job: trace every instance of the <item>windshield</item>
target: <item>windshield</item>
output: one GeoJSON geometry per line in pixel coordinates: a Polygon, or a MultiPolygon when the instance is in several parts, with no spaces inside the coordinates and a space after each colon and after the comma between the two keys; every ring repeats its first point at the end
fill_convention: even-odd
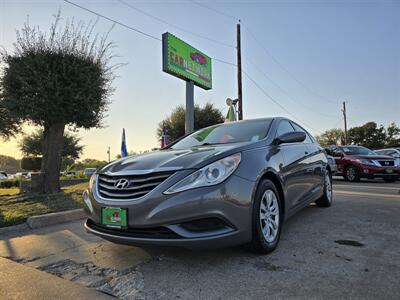
{"type": "Polygon", "coordinates": [[[204,145],[227,144],[234,143],[259,141],[267,135],[268,129],[271,123],[272,119],[265,119],[261,120],[257,120],[244,122],[235,122],[216,125],[201,129],[191,134],[179,141],[170,148],[179,150],[186,149],[196,146],[204,145]]]}
{"type": "Polygon", "coordinates": [[[375,155],[377,154],[373,151],[367,148],[359,146],[344,146],[339,148],[346,154],[349,155],[375,155]]]}

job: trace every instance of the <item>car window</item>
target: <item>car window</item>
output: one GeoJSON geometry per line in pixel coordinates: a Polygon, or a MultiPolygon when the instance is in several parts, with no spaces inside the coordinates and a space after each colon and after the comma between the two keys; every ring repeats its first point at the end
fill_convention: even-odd
{"type": "Polygon", "coordinates": [[[276,134],[277,137],[289,132],[294,132],[294,128],[293,127],[290,123],[290,122],[286,120],[282,120],[279,124],[276,134]]]}
{"type": "Polygon", "coordinates": [[[340,148],[345,154],[350,155],[375,155],[377,154],[373,151],[367,148],[360,146],[341,146],[340,148]]]}
{"type": "Polygon", "coordinates": [[[233,122],[215,125],[213,126],[201,129],[187,136],[171,146],[172,149],[187,149],[191,147],[204,145],[225,144],[248,142],[253,142],[258,141],[266,137],[272,119],[268,120],[263,119],[261,120],[257,120],[241,122],[233,122]]]}
{"type": "Polygon", "coordinates": [[[304,132],[306,135],[306,140],[305,138],[304,143],[313,143],[313,142],[310,137],[309,133],[295,123],[293,122],[291,122],[295,130],[295,131],[304,132]]]}

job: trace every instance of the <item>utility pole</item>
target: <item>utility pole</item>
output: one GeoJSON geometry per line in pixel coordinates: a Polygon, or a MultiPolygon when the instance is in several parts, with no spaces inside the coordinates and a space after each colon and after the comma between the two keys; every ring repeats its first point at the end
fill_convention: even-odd
{"type": "Polygon", "coordinates": [[[110,162],[110,148],[109,146],[107,151],[108,157],[108,162],[110,162]]]}
{"type": "Polygon", "coordinates": [[[343,103],[343,107],[342,111],[344,119],[344,129],[345,133],[344,140],[346,146],[347,144],[348,137],[347,132],[347,121],[346,108],[346,104],[344,100],[343,103]]]}
{"type": "Polygon", "coordinates": [[[242,76],[241,55],[241,36],[240,19],[237,25],[237,70],[238,90],[238,110],[239,120],[243,120],[243,112],[242,91],[242,76]]]}

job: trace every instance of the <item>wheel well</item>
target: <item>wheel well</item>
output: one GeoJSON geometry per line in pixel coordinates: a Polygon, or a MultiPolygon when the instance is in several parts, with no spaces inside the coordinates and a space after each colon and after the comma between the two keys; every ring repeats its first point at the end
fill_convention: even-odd
{"type": "Polygon", "coordinates": [[[272,172],[267,172],[261,177],[260,182],[264,179],[267,179],[273,182],[278,191],[279,195],[280,203],[282,208],[283,216],[285,213],[285,199],[282,186],[280,181],[277,175],[272,172]]]}
{"type": "Polygon", "coordinates": [[[327,165],[327,169],[329,172],[330,176],[332,176],[332,171],[330,165],[327,165]]]}

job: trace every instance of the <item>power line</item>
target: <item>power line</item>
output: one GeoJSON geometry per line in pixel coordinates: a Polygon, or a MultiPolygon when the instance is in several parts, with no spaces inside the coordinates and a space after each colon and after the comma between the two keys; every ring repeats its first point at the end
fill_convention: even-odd
{"type": "Polygon", "coordinates": [[[248,79],[259,89],[262,93],[274,103],[287,113],[293,118],[304,125],[305,126],[321,134],[323,133],[319,130],[298,119],[297,117],[288,110],[275,99],[264,90],[260,85],[243,70],[243,72],[248,79]]]}
{"type": "Polygon", "coordinates": [[[98,16],[99,17],[103,18],[121,26],[131,30],[135,32],[143,35],[149,38],[155,39],[156,40],[161,41],[161,39],[157,37],[142,31],[131,26],[125,24],[114,19],[112,19],[108,17],[94,11],[82,6],[68,0],[63,0],[63,1],[81,9],[91,13],[98,16]]]}
{"type": "MultiPolygon", "coordinates": [[[[86,11],[96,15],[99,17],[103,18],[128,29],[140,34],[158,41],[163,41],[157,37],[137,29],[131,26],[125,24],[116,20],[103,15],[87,8],[72,2],[68,0],[63,0],[63,1],[79,8],[86,11]]],[[[317,132],[323,133],[300,120],[283,106],[271,96],[253,79],[243,70],[243,72],[248,79],[266,96],[277,105],[295,119],[299,122],[310,128],[317,132]]],[[[218,62],[236,67],[235,63],[230,62],[220,59],[214,57],[212,59],[218,62]]]]}
{"type": "Polygon", "coordinates": [[[118,0],[119,2],[128,7],[138,12],[156,20],[167,25],[175,28],[179,30],[190,34],[198,37],[212,42],[223,46],[231,48],[236,48],[233,45],[213,39],[195,32],[191,31],[179,26],[167,21],[149,13],[130,4],[123,0],[118,0]]]}
{"type": "MultiPolygon", "coordinates": [[[[288,92],[277,83],[262,70],[254,63],[249,59],[247,58],[249,57],[244,56],[247,62],[251,65],[261,74],[271,83],[276,87],[289,99],[293,102],[304,107],[305,108],[311,111],[313,111],[315,110],[311,107],[303,103],[301,104],[290,96],[288,92]]],[[[331,118],[337,118],[337,116],[335,116],[319,112],[317,113],[320,114],[320,115],[331,118]]]]}
{"type": "Polygon", "coordinates": [[[240,19],[234,16],[229,14],[213,8],[206,5],[197,1],[193,1],[193,0],[191,2],[199,6],[214,12],[223,16],[227,18],[232,19],[238,22],[240,22],[240,19]]]}
{"type": "Polygon", "coordinates": [[[268,50],[257,38],[248,27],[242,24],[245,29],[265,53],[283,70],[294,80],[306,90],[311,94],[312,94],[326,101],[331,103],[338,104],[338,102],[333,101],[322,96],[317,93],[311,89],[301,81],[291,72],[277,59],[271,54],[268,50]]]}

